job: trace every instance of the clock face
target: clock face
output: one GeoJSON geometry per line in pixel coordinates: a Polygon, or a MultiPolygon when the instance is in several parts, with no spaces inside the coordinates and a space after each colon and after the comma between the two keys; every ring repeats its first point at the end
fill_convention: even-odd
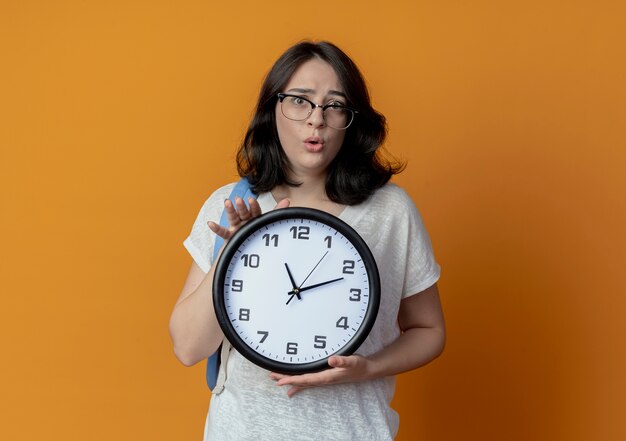
{"type": "Polygon", "coordinates": [[[373,256],[362,238],[347,224],[328,213],[308,208],[287,208],[270,212],[251,221],[241,228],[227,244],[217,265],[213,285],[214,304],[217,318],[226,337],[239,352],[255,364],[274,372],[289,373],[314,372],[328,367],[327,360],[331,355],[346,355],[355,351],[367,336],[375,321],[380,299],[380,285],[378,272],[373,256]]]}

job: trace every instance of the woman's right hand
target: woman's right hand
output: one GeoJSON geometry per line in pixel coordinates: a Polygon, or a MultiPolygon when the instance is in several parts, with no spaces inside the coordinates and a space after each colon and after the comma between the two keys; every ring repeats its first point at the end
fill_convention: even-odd
{"type": "MultiPolygon", "coordinates": [[[[245,203],[242,198],[236,196],[234,205],[230,199],[226,199],[224,203],[224,209],[228,217],[229,227],[224,227],[212,221],[208,221],[208,227],[217,235],[221,237],[226,241],[232,237],[239,228],[252,219],[261,215],[262,213],[259,203],[255,198],[248,198],[249,208],[245,203]]],[[[273,209],[287,208],[291,202],[287,199],[282,199],[273,209]]]]}
{"type": "MultiPolygon", "coordinates": [[[[174,351],[177,357],[183,364],[190,366],[204,359],[217,350],[223,338],[223,334],[215,317],[212,300],[212,282],[215,269],[214,264],[206,275],[196,263],[192,262],[189,272],[181,293],[170,318],[170,332],[174,345],[174,351]]],[[[261,215],[261,209],[257,201],[251,197],[248,201],[249,209],[241,198],[237,198],[234,205],[231,200],[226,200],[224,204],[229,223],[229,227],[223,227],[213,222],[208,222],[209,229],[226,241],[232,237],[238,229],[250,220],[261,215]]],[[[283,199],[276,205],[275,209],[288,207],[290,203],[288,199],[283,199]]]]}

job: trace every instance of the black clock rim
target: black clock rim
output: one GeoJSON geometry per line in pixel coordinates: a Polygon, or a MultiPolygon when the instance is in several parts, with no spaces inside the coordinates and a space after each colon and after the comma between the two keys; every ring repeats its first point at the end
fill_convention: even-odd
{"type": "Polygon", "coordinates": [[[328,368],[328,358],[333,355],[351,355],[359,348],[369,334],[376,320],[379,308],[381,295],[380,278],[377,265],[373,255],[369,247],[360,235],[349,225],[339,218],[323,211],[306,207],[289,207],[268,212],[250,221],[240,228],[226,244],[217,263],[213,283],[213,300],[215,313],[219,324],[225,336],[234,348],[251,362],[265,369],[275,372],[287,374],[299,374],[317,372],[328,368]],[[369,292],[370,300],[361,326],[349,342],[344,347],[325,358],[312,362],[294,364],[275,361],[263,356],[255,351],[242,340],[236,332],[225,311],[224,294],[224,282],[229,264],[233,256],[239,247],[249,236],[260,228],[274,222],[295,218],[307,218],[330,226],[345,236],[355,247],[361,256],[369,277],[369,292]]]}

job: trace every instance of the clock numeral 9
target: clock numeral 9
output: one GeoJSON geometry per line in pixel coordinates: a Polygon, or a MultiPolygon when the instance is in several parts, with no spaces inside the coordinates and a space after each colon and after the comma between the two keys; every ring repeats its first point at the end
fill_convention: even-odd
{"type": "Polygon", "coordinates": [[[295,355],[297,354],[297,350],[298,344],[294,342],[288,342],[287,345],[286,349],[286,353],[289,355],[295,355]]]}
{"type": "Polygon", "coordinates": [[[350,301],[361,301],[361,290],[359,289],[350,289],[350,293],[352,294],[349,298],[350,301]]]}
{"type": "Polygon", "coordinates": [[[242,292],[243,288],[243,281],[241,280],[233,279],[231,283],[231,291],[234,292],[242,292]]]}
{"type": "Polygon", "coordinates": [[[271,241],[272,243],[273,241],[273,246],[276,247],[278,246],[278,240],[279,236],[276,234],[274,234],[270,236],[270,234],[264,234],[262,237],[265,242],[265,246],[269,246],[271,241]]]}
{"type": "Polygon", "coordinates": [[[336,324],[336,327],[341,328],[345,330],[348,329],[348,318],[344,316],[342,317],[340,317],[336,324]]]}
{"type": "Polygon", "coordinates": [[[314,338],[315,344],[314,343],[314,348],[320,349],[324,349],[326,346],[326,336],[320,336],[316,335],[314,338]]]}
{"type": "Polygon", "coordinates": [[[243,254],[241,258],[244,262],[244,267],[258,268],[260,263],[260,256],[256,254],[243,254]]]}
{"type": "Polygon", "coordinates": [[[344,260],[343,263],[343,273],[346,274],[354,274],[355,262],[356,261],[350,260],[344,260]]]}
{"type": "Polygon", "coordinates": [[[298,239],[309,240],[310,228],[307,226],[294,226],[290,228],[290,232],[293,232],[292,236],[294,239],[298,239]]]}
{"type": "Polygon", "coordinates": [[[257,331],[257,334],[262,335],[262,337],[259,343],[263,343],[267,338],[269,334],[269,332],[267,331],[257,331]]]}
{"type": "Polygon", "coordinates": [[[250,319],[250,311],[249,309],[241,308],[239,311],[239,320],[242,321],[249,321],[250,319]]]}

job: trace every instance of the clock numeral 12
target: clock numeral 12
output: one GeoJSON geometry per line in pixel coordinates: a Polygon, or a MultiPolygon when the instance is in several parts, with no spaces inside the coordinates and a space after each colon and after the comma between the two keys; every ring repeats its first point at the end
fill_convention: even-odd
{"type": "Polygon", "coordinates": [[[293,237],[294,239],[298,239],[309,240],[310,228],[307,226],[292,226],[289,231],[293,233],[293,237]]]}
{"type": "Polygon", "coordinates": [[[276,234],[274,234],[270,236],[270,234],[265,234],[261,237],[265,240],[265,246],[269,246],[271,241],[273,241],[273,246],[276,247],[278,246],[278,239],[280,237],[276,234]]]}
{"type": "Polygon", "coordinates": [[[260,256],[256,254],[243,254],[241,258],[244,262],[244,266],[254,268],[258,268],[260,263],[260,256]]]}
{"type": "Polygon", "coordinates": [[[344,329],[348,329],[348,318],[344,316],[342,317],[340,317],[336,324],[336,327],[344,329]]]}
{"type": "Polygon", "coordinates": [[[288,342],[287,345],[286,349],[286,353],[289,355],[295,355],[297,354],[297,350],[298,344],[294,342],[288,342]]]}

